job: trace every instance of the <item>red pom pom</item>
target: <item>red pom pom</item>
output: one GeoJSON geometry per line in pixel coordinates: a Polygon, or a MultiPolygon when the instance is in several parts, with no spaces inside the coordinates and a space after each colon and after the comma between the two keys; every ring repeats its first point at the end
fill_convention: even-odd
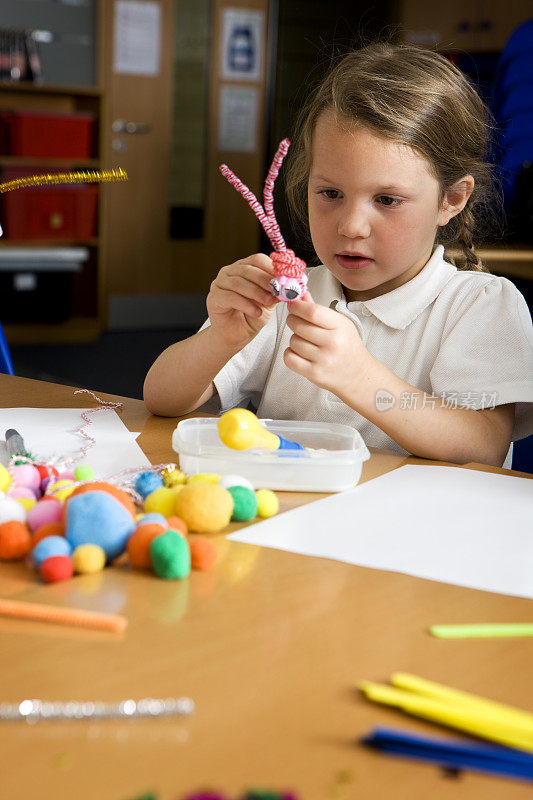
{"type": "Polygon", "coordinates": [[[306,269],[306,263],[295,255],[292,250],[288,249],[283,251],[274,251],[270,255],[274,265],[274,272],[276,276],[282,276],[298,278],[304,274],[306,269]]]}
{"type": "Polygon", "coordinates": [[[40,566],[40,573],[42,578],[48,583],[63,581],[71,578],[74,571],[73,562],[69,555],[60,555],[58,556],[50,556],[43,561],[40,566]]]}

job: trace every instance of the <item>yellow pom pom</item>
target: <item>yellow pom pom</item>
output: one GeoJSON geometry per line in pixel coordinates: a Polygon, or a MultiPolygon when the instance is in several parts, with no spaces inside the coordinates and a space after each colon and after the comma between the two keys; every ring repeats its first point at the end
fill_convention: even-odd
{"type": "Polygon", "coordinates": [[[104,551],[100,546],[93,544],[82,544],[75,548],[72,556],[75,572],[82,574],[90,574],[100,572],[104,568],[106,561],[106,556],[104,551]]]}
{"type": "Polygon", "coordinates": [[[167,467],[161,472],[161,476],[163,480],[164,486],[171,488],[184,484],[187,480],[187,476],[176,467],[167,467]]]}
{"type": "Polygon", "coordinates": [[[11,477],[8,471],[4,466],[0,464],[0,491],[5,491],[9,486],[11,482],[11,477]]]}
{"type": "Polygon", "coordinates": [[[233,499],[229,491],[213,483],[197,481],[186,485],[176,496],[175,505],[175,514],[184,520],[189,530],[202,533],[211,533],[221,530],[229,524],[233,510],[233,499]]]}
{"type": "Polygon", "coordinates": [[[256,493],[258,504],[257,515],[260,517],[267,518],[272,516],[279,512],[279,502],[276,495],[273,491],[265,489],[259,489],[256,493]]]}
{"type": "Polygon", "coordinates": [[[68,479],[63,479],[54,483],[48,493],[57,499],[63,502],[70,496],[76,487],[76,484],[72,480],[68,479]]]}
{"type": "Polygon", "coordinates": [[[146,513],[159,513],[166,517],[174,515],[175,511],[176,494],[175,490],[167,487],[161,487],[148,494],[144,501],[144,508],[146,513]]]}
{"type": "Polygon", "coordinates": [[[221,476],[219,474],[211,473],[198,473],[198,474],[191,476],[187,478],[187,483],[206,483],[217,484],[220,480],[221,476]]]}
{"type": "Polygon", "coordinates": [[[25,509],[27,511],[35,505],[37,501],[36,499],[28,498],[16,498],[17,500],[25,509]]]}

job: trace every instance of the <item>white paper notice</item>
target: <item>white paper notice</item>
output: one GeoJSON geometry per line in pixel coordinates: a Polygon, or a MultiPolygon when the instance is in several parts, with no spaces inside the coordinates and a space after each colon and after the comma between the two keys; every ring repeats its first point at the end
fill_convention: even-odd
{"type": "MultiPolygon", "coordinates": [[[[0,410],[0,429],[2,436],[0,451],[0,462],[7,465],[7,452],[3,437],[7,429],[14,428],[20,433],[29,452],[39,460],[47,460],[57,457],[76,457],[87,440],[77,432],[84,423],[80,413],[89,409],[59,409],[13,408],[0,410]]],[[[84,430],[97,441],[79,462],[91,466],[97,478],[102,479],[108,478],[126,469],[150,467],[150,462],[135,440],[137,434],[129,431],[114,410],[102,410],[89,415],[92,424],[84,430]]]]}
{"type": "Polygon", "coordinates": [[[348,491],[300,507],[251,526],[229,536],[231,540],[276,548],[302,554],[333,559],[362,566],[398,572],[446,583],[533,599],[533,483],[530,479],[451,467],[406,465],[348,491]]]}
{"type": "Polygon", "coordinates": [[[225,80],[247,80],[259,82],[262,76],[264,13],[258,10],[248,9],[227,8],[222,11],[221,77],[225,80]]]}
{"type": "Polygon", "coordinates": [[[161,3],[154,0],[149,2],[142,0],[116,0],[115,5],[114,34],[114,72],[133,75],[158,76],[160,69],[161,39],[161,3]]]}
{"type": "Polygon", "coordinates": [[[257,147],[258,93],[256,89],[245,87],[223,86],[220,91],[218,149],[222,151],[254,153],[257,147]]]}

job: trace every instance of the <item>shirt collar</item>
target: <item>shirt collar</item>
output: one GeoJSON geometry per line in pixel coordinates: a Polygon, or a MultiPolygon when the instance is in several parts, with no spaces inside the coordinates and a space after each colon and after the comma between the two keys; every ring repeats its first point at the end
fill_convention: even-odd
{"type": "Polygon", "coordinates": [[[401,330],[405,328],[426,308],[436,299],[445,285],[457,271],[456,267],[444,260],[444,249],[443,245],[438,245],[423,269],[413,278],[405,284],[385,294],[370,300],[346,303],[341,285],[328,270],[327,282],[334,300],[330,305],[335,308],[338,300],[338,305],[346,307],[348,311],[357,314],[361,308],[365,308],[387,326],[401,330]]]}

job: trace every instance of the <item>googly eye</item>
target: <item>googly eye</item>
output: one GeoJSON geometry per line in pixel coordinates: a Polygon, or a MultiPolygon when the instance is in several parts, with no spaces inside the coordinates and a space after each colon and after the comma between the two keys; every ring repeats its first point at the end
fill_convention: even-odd
{"type": "Polygon", "coordinates": [[[270,287],[271,285],[272,292],[276,297],[280,297],[281,287],[279,282],[277,279],[273,278],[270,282],[270,287]]]}
{"type": "Polygon", "coordinates": [[[283,288],[283,295],[287,301],[293,301],[299,298],[302,294],[302,290],[299,283],[295,280],[289,280],[283,288]]]}

